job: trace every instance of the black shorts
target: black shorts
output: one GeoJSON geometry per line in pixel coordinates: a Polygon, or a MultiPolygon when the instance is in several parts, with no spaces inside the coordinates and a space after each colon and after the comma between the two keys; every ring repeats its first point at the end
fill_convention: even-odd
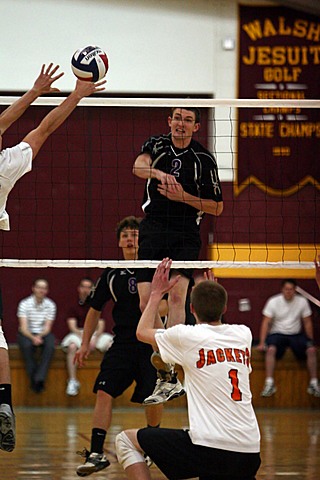
{"type": "Polygon", "coordinates": [[[153,392],[157,378],[157,374],[156,370],[152,365],[150,359],[153,351],[151,346],[141,342],[131,343],[117,343],[116,339],[111,347],[105,354],[101,363],[100,370],[93,388],[94,394],[99,390],[104,391],[114,398],[120,396],[135,380],[136,384],[131,400],[133,402],[140,403],[153,392]]]}
{"type": "MultiPolygon", "coordinates": [[[[139,225],[139,241],[138,260],[161,260],[166,257],[179,261],[188,260],[197,260],[200,252],[201,244],[200,235],[198,231],[184,232],[166,230],[162,224],[145,218],[139,225]]],[[[151,282],[155,270],[150,268],[142,269],[138,268],[136,272],[137,282],[151,282]]],[[[192,278],[193,269],[178,269],[180,273],[188,278],[192,278]]]]}
{"type": "Polygon", "coordinates": [[[242,453],[223,450],[193,444],[187,431],[178,429],[157,428],[159,429],[144,428],[139,430],[137,435],[138,441],[142,449],[153,461],[169,480],[178,480],[199,477],[200,480],[253,480],[261,462],[259,453],[242,453]]]}
{"type": "Polygon", "coordinates": [[[277,350],[276,353],[276,358],[278,359],[282,358],[287,348],[291,348],[294,354],[298,359],[303,360],[306,358],[306,352],[307,348],[313,346],[313,341],[309,338],[303,333],[298,334],[294,335],[287,335],[278,333],[267,335],[266,344],[275,346],[277,350]]]}

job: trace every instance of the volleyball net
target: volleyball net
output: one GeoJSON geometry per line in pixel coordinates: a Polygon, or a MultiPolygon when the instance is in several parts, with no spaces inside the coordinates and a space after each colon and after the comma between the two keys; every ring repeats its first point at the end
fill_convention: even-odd
{"type": "MultiPolygon", "coordinates": [[[[119,260],[121,253],[117,244],[115,229],[118,222],[127,215],[144,216],[141,209],[144,181],[131,174],[133,163],[147,137],[169,132],[167,119],[172,107],[199,107],[201,112],[201,127],[194,137],[212,152],[217,160],[224,201],[224,211],[219,218],[207,214],[201,227],[203,245],[199,261],[191,264],[196,268],[214,268],[219,276],[243,276],[243,270],[282,270],[307,278],[313,275],[313,260],[320,251],[320,194],[319,143],[320,131],[319,100],[277,100],[150,98],[110,98],[102,96],[83,99],[70,117],[48,140],[35,160],[32,172],[24,176],[16,185],[10,195],[7,206],[12,230],[0,236],[1,267],[103,268],[109,266],[155,267],[155,262],[127,262],[119,260]]],[[[21,141],[25,134],[37,125],[51,108],[62,102],[62,97],[45,97],[37,100],[4,136],[3,148],[11,146],[21,141]]],[[[14,101],[16,97],[0,97],[1,111],[14,101]]],[[[188,267],[190,262],[173,262],[177,268],[188,267]]]]}

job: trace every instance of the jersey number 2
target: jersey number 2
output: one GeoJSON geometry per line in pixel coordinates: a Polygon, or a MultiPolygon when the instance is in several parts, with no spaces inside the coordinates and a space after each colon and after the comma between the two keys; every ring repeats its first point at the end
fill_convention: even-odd
{"type": "Polygon", "coordinates": [[[229,377],[231,381],[231,384],[233,388],[231,395],[231,398],[235,401],[241,401],[242,399],[242,394],[239,388],[238,370],[235,369],[231,369],[229,372],[229,377]]]}

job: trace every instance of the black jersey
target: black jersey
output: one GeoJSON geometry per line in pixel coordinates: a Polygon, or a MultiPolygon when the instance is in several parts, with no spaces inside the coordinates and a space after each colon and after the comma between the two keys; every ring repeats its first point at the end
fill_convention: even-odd
{"type": "MultiPolygon", "coordinates": [[[[198,142],[192,139],[188,147],[184,149],[177,148],[172,144],[171,134],[150,137],[142,147],[141,152],[150,154],[152,161],[152,167],[173,175],[187,193],[200,198],[213,200],[217,202],[222,202],[222,193],[216,160],[211,153],[198,142]]],[[[169,200],[157,191],[158,179],[148,179],[146,182],[142,207],[147,217],[164,224],[165,228],[179,231],[198,230],[204,212],[184,203],[169,200]]]]}
{"type": "Polygon", "coordinates": [[[136,330],[141,314],[139,306],[139,296],[137,288],[136,276],[134,271],[124,268],[106,268],[97,282],[91,294],[90,302],[90,306],[96,310],[101,311],[107,301],[112,300],[114,304],[112,315],[115,325],[113,329],[116,336],[115,341],[137,342],[136,335],[136,330]]]}

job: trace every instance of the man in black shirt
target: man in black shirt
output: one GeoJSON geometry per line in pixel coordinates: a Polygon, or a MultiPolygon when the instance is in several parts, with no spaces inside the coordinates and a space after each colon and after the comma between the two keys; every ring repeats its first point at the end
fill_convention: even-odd
{"type": "MultiPolygon", "coordinates": [[[[161,260],[166,257],[176,260],[197,260],[201,246],[200,231],[200,223],[205,213],[218,216],[222,213],[223,207],[222,194],[216,161],[212,154],[199,143],[192,138],[194,133],[200,129],[200,111],[196,108],[173,108],[168,120],[170,134],[150,137],[142,147],[140,155],[136,158],[133,169],[135,175],[146,180],[142,209],[146,214],[139,227],[139,260],[161,260]]],[[[177,324],[185,323],[185,305],[189,282],[193,273],[192,269],[172,270],[172,276],[181,275],[181,279],[168,294],[168,317],[167,328],[177,324]]],[[[151,268],[137,270],[138,289],[140,298],[140,309],[144,310],[150,295],[151,282],[154,272],[151,268]]],[[[146,399],[146,403],[164,402],[168,400],[166,393],[162,394],[159,384],[150,398],[146,399]]]]}
{"type": "MultiPolygon", "coordinates": [[[[122,394],[135,380],[136,386],[131,401],[141,404],[146,396],[151,395],[156,379],[156,371],[150,362],[152,347],[137,340],[136,335],[136,330],[141,314],[136,280],[135,271],[127,268],[106,268],[92,291],[89,310],[85,322],[81,347],[76,354],[75,360],[81,367],[90,353],[90,339],[95,330],[103,308],[106,302],[110,300],[114,302],[112,314],[115,325],[113,329],[115,335],[113,344],[105,354],[94,387],[94,391],[97,395],[93,418],[93,424],[90,451],[84,450],[85,462],[77,468],[77,475],[86,476],[103,469],[110,464],[103,452],[104,441],[112,420],[112,400],[122,394]]],[[[124,260],[133,260],[137,259],[139,220],[134,217],[127,217],[118,224],[117,234],[119,245],[122,249],[124,260]]],[[[147,425],[151,427],[159,426],[162,413],[162,405],[151,405],[146,407],[146,415],[147,425]]]]}

